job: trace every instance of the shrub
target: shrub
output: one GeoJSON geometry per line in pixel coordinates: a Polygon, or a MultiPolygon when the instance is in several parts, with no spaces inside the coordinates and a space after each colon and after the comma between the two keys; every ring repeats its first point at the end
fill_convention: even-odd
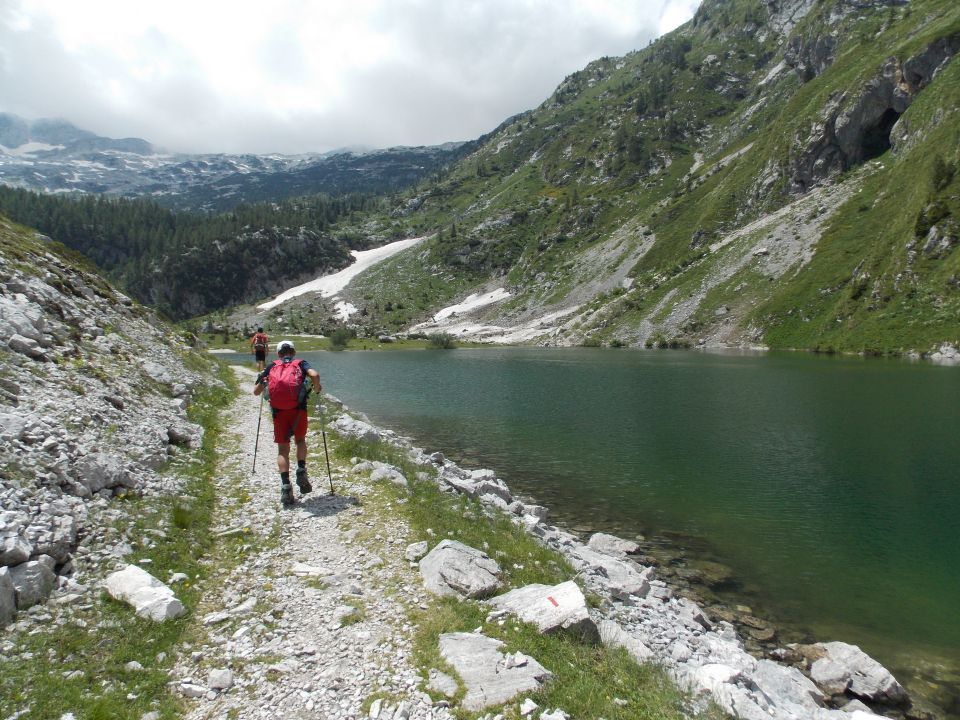
{"type": "Polygon", "coordinates": [[[453,336],[447,333],[434,333],[429,336],[430,347],[441,349],[452,349],[456,347],[453,336]]]}
{"type": "Polygon", "coordinates": [[[338,350],[342,350],[346,348],[350,339],[354,338],[354,333],[350,330],[345,328],[341,328],[336,330],[330,335],[331,349],[338,350]]]}

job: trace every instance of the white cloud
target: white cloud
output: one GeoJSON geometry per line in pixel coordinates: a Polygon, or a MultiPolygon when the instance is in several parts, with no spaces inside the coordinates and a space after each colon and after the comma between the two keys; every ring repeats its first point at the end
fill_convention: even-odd
{"type": "Polygon", "coordinates": [[[82,3],[57,0],[4,0],[0,16],[0,108],[30,117],[60,116],[98,133],[115,136],[137,135],[173,149],[195,151],[303,152],[352,145],[430,144],[476,137],[511,115],[538,105],[565,76],[600,56],[624,54],[691,17],[698,0],[354,0],[350,3],[277,0],[272,2],[171,0],[161,3],[91,0],[82,3]]]}

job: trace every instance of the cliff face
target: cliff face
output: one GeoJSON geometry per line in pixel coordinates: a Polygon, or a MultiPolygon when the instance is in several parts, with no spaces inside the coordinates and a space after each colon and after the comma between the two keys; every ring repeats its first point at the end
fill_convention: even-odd
{"type": "Polygon", "coordinates": [[[180,483],[175,472],[161,472],[183,450],[200,446],[203,429],[186,419],[192,388],[215,381],[205,359],[190,360],[182,339],[93,273],[76,266],[61,248],[0,216],[0,459],[0,625],[44,598],[58,585],[74,583],[77,573],[114,557],[110,548],[90,549],[111,532],[104,519],[120,511],[111,501],[116,495],[171,493],[180,483]]]}

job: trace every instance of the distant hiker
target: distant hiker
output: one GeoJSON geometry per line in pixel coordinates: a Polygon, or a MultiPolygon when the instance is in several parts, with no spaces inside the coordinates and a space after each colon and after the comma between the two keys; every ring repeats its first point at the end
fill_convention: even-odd
{"type": "Polygon", "coordinates": [[[296,482],[302,495],[313,491],[307,475],[306,462],[307,453],[306,436],[308,422],[307,401],[311,385],[314,392],[319,394],[322,389],[317,371],[311,368],[307,361],[294,358],[296,351],[292,341],[284,340],[277,345],[278,359],[257,376],[254,395],[259,397],[267,388],[274,424],[274,440],[278,447],[278,466],[281,478],[281,502],[286,508],[294,503],[289,474],[290,437],[295,440],[297,461],[296,482]]]}
{"type": "Polygon", "coordinates": [[[266,351],[268,347],[268,336],[263,331],[263,327],[258,327],[256,332],[252,337],[250,343],[254,353],[258,372],[262,372],[265,368],[266,351]]]}

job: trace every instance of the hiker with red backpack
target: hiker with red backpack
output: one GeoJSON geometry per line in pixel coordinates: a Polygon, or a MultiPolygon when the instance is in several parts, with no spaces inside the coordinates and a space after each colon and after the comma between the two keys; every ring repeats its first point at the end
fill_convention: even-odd
{"type": "Polygon", "coordinates": [[[307,494],[313,490],[308,479],[306,465],[307,450],[306,439],[308,421],[307,412],[307,401],[311,385],[314,392],[319,394],[322,389],[317,371],[311,368],[307,360],[295,359],[296,350],[292,341],[284,340],[277,345],[278,359],[257,376],[253,395],[258,396],[267,390],[274,423],[274,439],[278,447],[278,466],[281,478],[281,502],[284,507],[292,506],[294,500],[290,479],[290,442],[292,437],[295,442],[297,462],[296,481],[301,494],[307,494]]]}
{"type": "Polygon", "coordinates": [[[263,331],[263,327],[258,327],[256,332],[252,337],[250,343],[254,353],[258,372],[262,372],[265,367],[265,357],[268,346],[268,337],[263,331]]]}

